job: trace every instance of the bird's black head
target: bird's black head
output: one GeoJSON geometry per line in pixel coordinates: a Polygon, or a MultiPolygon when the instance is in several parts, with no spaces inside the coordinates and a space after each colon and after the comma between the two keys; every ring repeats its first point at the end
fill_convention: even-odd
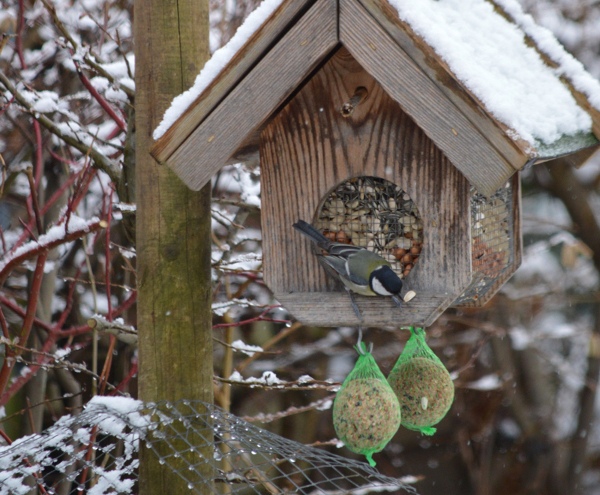
{"type": "Polygon", "coordinates": [[[385,296],[400,295],[402,288],[402,281],[390,267],[385,264],[371,273],[369,280],[369,285],[372,291],[379,295],[385,296]]]}

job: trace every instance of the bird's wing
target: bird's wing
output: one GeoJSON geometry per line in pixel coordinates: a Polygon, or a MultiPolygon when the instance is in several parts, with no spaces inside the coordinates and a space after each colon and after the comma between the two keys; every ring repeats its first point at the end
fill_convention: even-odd
{"type": "Polygon", "coordinates": [[[324,255],[321,258],[323,261],[342,277],[348,280],[357,285],[362,286],[368,286],[368,280],[360,276],[353,274],[349,273],[346,266],[346,259],[338,256],[324,255]]]}
{"type": "Polygon", "coordinates": [[[347,258],[351,255],[361,251],[367,251],[362,247],[353,245],[341,243],[330,243],[328,251],[329,255],[338,257],[343,258],[347,258]]]}

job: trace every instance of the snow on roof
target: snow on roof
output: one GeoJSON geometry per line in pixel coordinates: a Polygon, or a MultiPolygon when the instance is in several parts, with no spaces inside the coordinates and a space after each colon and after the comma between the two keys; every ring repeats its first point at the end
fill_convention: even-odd
{"type": "Polygon", "coordinates": [[[538,48],[560,67],[555,70],[558,75],[565,75],[577,90],[585,94],[592,106],[600,111],[600,83],[596,78],[586,71],[582,63],[567,52],[551,31],[537,24],[531,15],[524,13],[520,4],[515,0],[494,0],[523,30],[530,38],[534,40],[538,48]]]}
{"type": "Polygon", "coordinates": [[[284,0],[264,0],[255,10],[251,12],[227,44],[216,51],[203,67],[191,88],[175,98],[165,113],[161,122],[154,131],[153,136],[155,140],[159,139],[209,85],[250,38],[284,0]]]}
{"type": "MultiPolygon", "coordinates": [[[[560,80],[561,69],[553,69],[544,62],[536,49],[527,45],[524,31],[495,11],[493,5],[484,0],[387,0],[398,12],[401,19],[426,41],[447,64],[456,76],[484,105],[495,118],[509,127],[521,138],[537,148],[539,140],[548,145],[566,135],[591,132],[592,118],[577,104],[570,91],[560,80]]],[[[578,62],[569,55],[549,31],[536,26],[532,19],[524,14],[515,0],[500,0],[499,4],[507,9],[519,24],[527,27],[529,32],[536,33],[535,40],[543,41],[544,50],[572,73],[586,74],[582,67],[578,70],[573,68],[578,62]]],[[[597,81],[591,93],[600,99],[600,86],[597,81]]],[[[590,89],[593,85],[587,80],[586,88],[590,89]]]]}
{"type": "MultiPolygon", "coordinates": [[[[513,139],[521,138],[535,147],[552,144],[562,137],[591,132],[592,120],[588,113],[578,105],[568,88],[559,79],[563,74],[569,78],[576,89],[585,94],[592,105],[600,110],[600,83],[583,68],[582,64],[566,52],[550,31],[537,25],[531,17],[524,13],[516,0],[495,0],[514,20],[514,24],[495,11],[492,3],[483,0],[387,0],[398,12],[400,18],[425,40],[448,65],[457,78],[481,101],[492,116],[510,128],[513,139]],[[526,34],[534,40],[542,51],[558,64],[559,68],[552,68],[547,65],[535,48],[528,46],[525,38],[526,34]]],[[[227,44],[215,52],[197,77],[192,88],[175,98],[153,134],[155,140],[160,138],[208,86],[252,35],[284,0],[263,0],[259,7],[252,12],[227,44]]]]}

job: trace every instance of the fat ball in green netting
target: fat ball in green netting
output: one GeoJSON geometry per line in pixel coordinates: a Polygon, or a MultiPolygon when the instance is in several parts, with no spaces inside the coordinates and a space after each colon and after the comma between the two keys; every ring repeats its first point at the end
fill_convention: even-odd
{"type": "Polygon", "coordinates": [[[333,407],[333,422],[337,436],[348,448],[354,452],[365,455],[370,465],[375,466],[375,462],[372,458],[372,454],[380,452],[396,433],[400,425],[400,406],[397,398],[378,366],[370,352],[366,351],[364,344],[359,342],[357,349],[360,355],[358,360],[350,374],[346,378],[336,396],[333,407]]]}
{"type": "Polygon", "coordinates": [[[437,429],[432,427],[443,418],[451,407],[454,397],[454,385],[449,373],[443,364],[428,346],[425,340],[425,333],[423,329],[410,327],[411,336],[388,377],[388,381],[398,398],[401,407],[402,423],[406,428],[419,431],[423,434],[432,435],[437,429]]]}

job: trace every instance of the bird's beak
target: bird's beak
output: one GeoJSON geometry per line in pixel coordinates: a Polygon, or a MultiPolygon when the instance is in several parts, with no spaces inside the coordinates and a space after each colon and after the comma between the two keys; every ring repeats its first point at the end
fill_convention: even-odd
{"type": "Polygon", "coordinates": [[[402,309],[402,302],[403,300],[401,295],[394,295],[393,294],[392,299],[399,309],[402,309]]]}

